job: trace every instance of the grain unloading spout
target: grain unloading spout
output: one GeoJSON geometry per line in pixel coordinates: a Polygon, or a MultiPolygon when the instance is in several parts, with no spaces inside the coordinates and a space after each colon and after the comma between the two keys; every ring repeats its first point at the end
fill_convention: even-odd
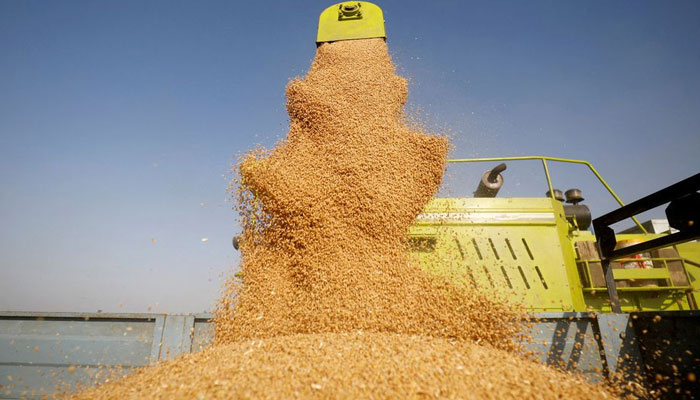
{"type": "Polygon", "coordinates": [[[358,1],[350,1],[336,4],[325,9],[320,15],[319,20],[317,39],[317,45],[326,42],[345,40],[373,38],[386,38],[383,14],[382,10],[376,5],[368,2],[358,1]]]}

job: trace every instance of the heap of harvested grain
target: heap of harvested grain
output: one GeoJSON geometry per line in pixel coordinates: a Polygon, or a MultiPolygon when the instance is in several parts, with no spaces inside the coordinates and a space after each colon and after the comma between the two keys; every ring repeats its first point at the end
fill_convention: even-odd
{"type": "Polygon", "coordinates": [[[441,180],[448,144],[445,139],[413,130],[406,125],[401,111],[407,96],[406,82],[396,75],[384,40],[370,39],[322,44],[307,77],[291,81],[287,90],[290,130],[286,139],[270,152],[257,151],[240,162],[240,193],[244,227],[242,246],[242,284],[233,278],[226,283],[226,290],[216,314],[215,345],[199,353],[189,354],[77,395],[75,399],[274,398],[369,398],[554,398],[597,399],[614,397],[607,389],[526,360],[512,353],[519,346],[513,339],[519,330],[518,313],[508,304],[423,272],[409,262],[405,237],[410,224],[434,194],[441,180]]]}
{"type": "Polygon", "coordinates": [[[341,333],[337,334],[309,334],[243,341],[209,348],[199,353],[187,355],[153,368],[142,369],[124,380],[81,393],[76,399],[191,399],[270,398],[275,399],[298,398],[396,398],[525,399],[610,399],[612,395],[602,387],[593,385],[540,364],[523,360],[503,351],[465,341],[451,341],[433,337],[374,333],[341,333]]]}

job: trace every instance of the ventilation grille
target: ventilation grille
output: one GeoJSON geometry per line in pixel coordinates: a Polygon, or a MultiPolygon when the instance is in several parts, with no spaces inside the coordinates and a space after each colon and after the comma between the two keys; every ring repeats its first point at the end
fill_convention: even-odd
{"type": "Polygon", "coordinates": [[[460,257],[464,262],[465,271],[471,282],[478,287],[483,286],[493,289],[504,287],[511,289],[519,287],[529,290],[535,285],[540,285],[541,289],[548,290],[549,286],[543,271],[537,263],[530,246],[525,238],[515,241],[508,239],[489,238],[478,240],[473,238],[467,242],[469,248],[465,250],[461,240],[454,238],[460,257]],[[476,256],[471,262],[466,255],[470,252],[476,256]],[[484,279],[478,279],[481,274],[484,279]],[[504,252],[499,248],[507,250],[504,252]],[[488,261],[497,261],[492,263],[488,261]]]}
{"type": "Polygon", "coordinates": [[[525,306],[534,310],[553,311],[571,310],[573,300],[560,239],[554,226],[487,226],[456,226],[441,228],[428,238],[416,235],[408,242],[427,270],[452,279],[458,279],[481,290],[498,292],[511,296],[516,296],[525,306]]]}

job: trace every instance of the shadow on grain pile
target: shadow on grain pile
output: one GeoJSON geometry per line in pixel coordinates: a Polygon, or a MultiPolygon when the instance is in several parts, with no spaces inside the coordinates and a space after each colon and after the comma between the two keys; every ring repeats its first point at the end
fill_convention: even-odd
{"type": "Polygon", "coordinates": [[[516,308],[468,288],[427,274],[410,262],[406,246],[407,228],[439,188],[449,144],[445,138],[424,133],[407,125],[402,109],[407,97],[407,82],[397,75],[383,39],[368,39],[322,44],[306,77],[290,81],[286,96],[291,125],[287,137],[272,150],[255,150],[238,164],[238,196],[244,229],[242,243],[241,280],[231,276],[216,312],[214,345],[197,354],[187,354],[175,360],[140,370],[125,379],[83,392],[77,398],[202,398],[377,397],[389,398],[422,397],[477,398],[563,398],[598,399],[615,397],[608,388],[589,384],[578,378],[517,357],[520,344],[514,339],[521,328],[516,308]]]}

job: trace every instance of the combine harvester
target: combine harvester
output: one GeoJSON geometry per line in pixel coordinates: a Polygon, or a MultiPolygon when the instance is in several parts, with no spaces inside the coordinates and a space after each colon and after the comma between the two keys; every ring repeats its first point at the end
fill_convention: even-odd
{"type": "MultiPolygon", "coordinates": [[[[528,346],[543,362],[554,367],[578,371],[594,382],[638,369],[650,388],[666,387],[665,398],[689,397],[700,391],[696,377],[700,377],[700,313],[700,243],[692,241],[700,236],[700,173],[625,206],[589,162],[548,157],[505,157],[501,158],[449,160],[450,163],[486,163],[494,167],[482,175],[472,198],[434,198],[409,231],[409,243],[416,260],[428,271],[455,279],[467,279],[479,289],[516,298],[531,311],[533,342],[528,346]],[[557,191],[549,173],[554,163],[571,163],[586,166],[621,207],[594,219],[579,190],[557,191]],[[541,162],[549,191],[541,197],[496,197],[504,183],[505,163],[527,160],[541,162]],[[668,203],[666,226],[659,231],[657,222],[640,224],[634,215],[668,203]],[[609,226],[630,217],[636,226],[626,233],[615,233],[609,226]]],[[[37,398],[60,389],[59,382],[91,384],[102,367],[121,366],[125,371],[202,348],[210,341],[213,332],[209,315],[43,313],[1,312],[0,321],[0,398],[37,398]]],[[[345,2],[329,7],[320,15],[317,44],[341,40],[386,37],[382,10],[368,2],[345,2]]]]}

